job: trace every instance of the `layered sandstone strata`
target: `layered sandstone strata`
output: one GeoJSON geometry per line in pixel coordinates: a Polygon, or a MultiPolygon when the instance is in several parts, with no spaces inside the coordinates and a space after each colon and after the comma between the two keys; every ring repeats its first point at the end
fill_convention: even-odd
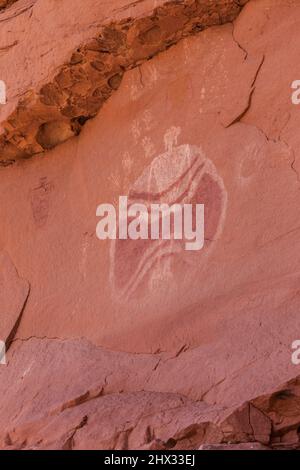
{"type": "Polygon", "coordinates": [[[0,338],[7,343],[6,366],[0,365],[0,447],[8,449],[150,448],[165,449],[218,448],[230,443],[238,448],[299,447],[299,370],[291,361],[291,343],[299,337],[299,186],[298,131],[299,109],[291,103],[291,83],[298,78],[300,5],[296,0],[211,1],[207,0],[117,2],[73,1],[71,11],[67,0],[19,0],[0,13],[0,78],[7,82],[8,104],[0,107],[1,136],[0,165],[0,338]],[[205,202],[207,223],[204,249],[194,255],[183,250],[181,243],[132,245],[130,241],[99,241],[96,236],[96,208],[101,202],[115,204],[123,194],[132,202],[205,202]]]}

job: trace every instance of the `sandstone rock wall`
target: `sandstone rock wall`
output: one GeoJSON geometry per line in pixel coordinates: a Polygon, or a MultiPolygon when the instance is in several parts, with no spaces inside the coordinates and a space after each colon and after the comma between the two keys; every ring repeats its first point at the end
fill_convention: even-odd
{"type": "Polygon", "coordinates": [[[0,3],[0,78],[7,83],[7,104],[0,107],[0,338],[7,343],[6,366],[0,365],[0,448],[11,449],[171,449],[215,448],[229,443],[245,448],[283,448],[299,446],[299,367],[291,362],[291,343],[299,337],[300,275],[298,122],[300,110],[291,101],[291,83],[299,77],[299,40],[300,6],[297,0],[139,1],[73,1],[37,0],[0,3]],[[205,247],[199,252],[186,252],[179,243],[169,246],[96,239],[96,208],[102,202],[116,204],[120,195],[128,195],[130,200],[148,202],[162,194],[171,201],[205,202],[205,247]]]}

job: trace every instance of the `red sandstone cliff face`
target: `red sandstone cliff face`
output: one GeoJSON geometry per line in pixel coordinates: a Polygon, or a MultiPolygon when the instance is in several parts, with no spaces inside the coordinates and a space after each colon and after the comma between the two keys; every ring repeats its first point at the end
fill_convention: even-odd
{"type": "Polygon", "coordinates": [[[137,1],[128,0],[75,2],[47,0],[0,2],[0,77],[7,85],[7,104],[0,107],[0,339],[7,344],[7,365],[0,365],[0,448],[11,449],[215,449],[230,443],[236,448],[283,448],[299,446],[299,367],[291,362],[291,343],[299,337],[299,206],[299,108],[291,103],[291,83],[299,77],[299,40],[300,5],[297,0],[137,1]],[[205,205],[205,247],[199,252],[186,252],[180,243],[167,246],[96,239],[96,208],[101,202],[116,204],[120,195],[129,195],[130,200],[150,203],[163,194],[167,201],[202,201],[205,205]]]}

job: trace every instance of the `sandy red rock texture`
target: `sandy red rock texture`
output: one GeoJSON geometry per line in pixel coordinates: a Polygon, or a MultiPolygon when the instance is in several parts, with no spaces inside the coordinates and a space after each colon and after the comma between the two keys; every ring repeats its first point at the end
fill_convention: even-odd
{"type": "Polygon", "coordinates": [[[7,105],[0,107],[0,340],[7,343],[6,365],[0,365],[0,449],[244,449],[295,448],[299,446],[300,406],[300,369],[291,362],[291,343],[300,337],[300,247],[299,228],[300,186],[299,135],[300,109],[291,102],[291,83],[300,78],[300,3],[296,0],[210,0],[73,1],[71,10],[69,0],[22,0],[0,2],[0,77],[7,85],[7,105]],[[171,246],[101,241],[96,238],[96,207],[102,203],[116,204],[120,195],[149,203],[164,195],[168,201],[205,201],[206,212],[205,248],[198,252],[186,252],[180,244],[171,246]]]}

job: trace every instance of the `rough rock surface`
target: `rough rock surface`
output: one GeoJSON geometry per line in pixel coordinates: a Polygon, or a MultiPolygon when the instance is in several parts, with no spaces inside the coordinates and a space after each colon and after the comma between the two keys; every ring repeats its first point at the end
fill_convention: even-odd
{"type": "Polygon", "coordinates": [[[0,162],[0,332],[9,347],[6,366],[0,365],[0,449],[133,449],[214,449],[229,445],[238,448],[299,448],[300,371],[291,361],[291,343],[299,337],[299,313],[300,247],[299,236],[300,176],[298,120],[300,110],[291,103],[291,83],[300,77],[299,42],[300,5],[297,0],[202,1],[100,1],[73,2],[71,11],[66,0],[19,0],[0,13],[0,70],[8,88],[8,104],[0,108],[1,139],[0,162]],[[132,201],[183,195],[187,201],[204,200],[208,211],[204,249],[191,255],[179,246],[166,250],[158,245],[153,257],[149,243],[135,249],[130,245],[96,239],[96,209],[99,203],[117,203],[119,196],[127,194],[132,201]]]}

